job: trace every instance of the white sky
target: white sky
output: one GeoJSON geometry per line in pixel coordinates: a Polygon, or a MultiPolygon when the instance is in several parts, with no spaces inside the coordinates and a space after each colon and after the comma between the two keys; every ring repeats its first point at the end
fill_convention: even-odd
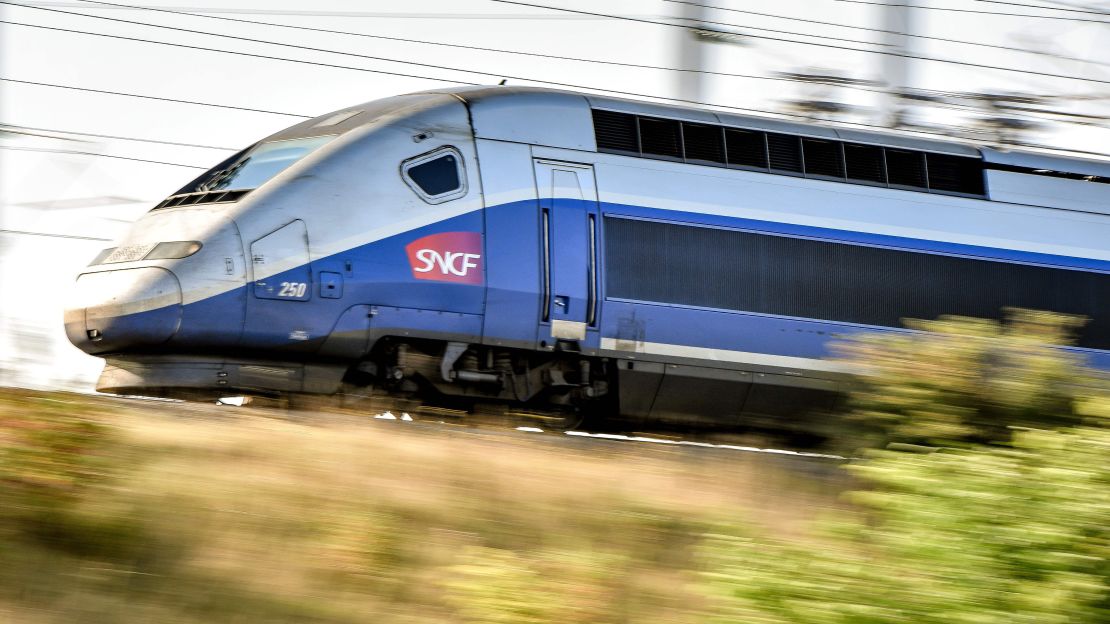
{"type": "MultiPolygon", "coordinates": [[[[0,77],[302,114],[313,116],[368,100],[462,81],[495,84],[506,75],[678,98],[675,72],[572,62],[285,29],[76,2],[12,1],[22,4],[399,60],[388,62],[107,21],[0,4],[0,20],[442,78],[440,82],[0,24],[0,77]],[[487,72],[473,73],[420,67],[411,63],[429,63],[487,72]]],[[[101,363],[77,351],[63,336],[61,311],[75,276],[92,256],[155,203],[193,178],[201,170],[99,157],[0,148],[0,229],[108,239],[104,241],[0,233],[0,384],[90,389],[101,363]]],[[[1051,125],[1032,136],[1035,143],[1110,154],[1110,3],[1086,0],[1085,9],[1107,15],[1040,10],[980,0],[914,0],[922,6],[1101,20],[1108,24],[914,9],[915,34],[1047,52],[1091,62],[915,38],[912,54],[1021,69],[1009,72],[911,60],[910,86],[949,91],[1019,91],[1059,97],[1049,106],[1102,117],[1101,126],[1051,125]],[[1089,81],[1048,78],[1030,72],[1065,74],[1089,81]]],[[[411,0],[407,2],[320,0],[310,3],[285,0],[132,0],[130,4],[328,29],[659,66],[678,66],[679,28],[568,14],[482,0],[411,0]]],[[[296,122],[298,118],[0,82],[0,124],[236,148],[296,122]]],[[[875,46],[756,30],[771,29],[863,41],[880,41],[879,33],[799,22],[801,18],[869,28],[882,27],[880,6],[834,0],[695,0],[701,3],[781,16],[785,19],[707,10],[705,18],[745,26],[749,34],[858,48],[875,46]]],[[[769,76],[779,72],[835,71],[854,78],[878,80],[880,55],[752,38],[747,45],[706,44],[706,70],[769,76]]],[[[784,100],[820,96],[863,107],[853,121],[875,123],[876,94],[744,78],[707,77],[702,99],[718,104],[776,111],[784,100]]],[[[0,146],[42,150],[71,150],[209,167],[229,155],[227,151],[75,136],[67,140],[9,134],[0,136],[0,146]]],[[[657,21],[680,14],[680,5],[660,0],[525,0],[534,3],[657,21]]],[[[919,119],[937,124],[960,124],[960,114],[943,111],[924,114],[919,119]]],[[[1045,0],[1012,0],[1020,4],[1061,6],[1045,0]]],[[[511,78],[508,83],[544,85],[511,78]]]]}

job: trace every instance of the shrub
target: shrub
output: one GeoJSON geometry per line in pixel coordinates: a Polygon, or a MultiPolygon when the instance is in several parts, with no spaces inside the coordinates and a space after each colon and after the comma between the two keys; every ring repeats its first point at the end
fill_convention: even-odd
{"type": "Polygon", "coordinates": [[[1077,409],[1082,397],[1093,391],[1094,373],[1085,370],[1081,356],[1064,348],[1081,318],[1024,310],[1010,310],[1007,322],[946,316],[936,321],[907,321],[915,333],[880,333],[859,335],[839,345],[839,354],[862,371],[850,397],[847,421],[857,444],[874,447],[893,442],[946,446],[1007,441],[1013,427],[1054,428],[1078,425],[1083,420],[1077,409]]]}
{"type": "Polygon", "coordinates": [[[927,623],[1036,623],[1105,621],[1110,609],[1110,451],[1110,430],[1090,427],[1058,432],[1026,431],[1016,434],[1011,447],[983,447],[922,453],[880,451],[850,468],[874,488],[853,497],[869,513],[840,525],[819,548],[804,548],[751,537],[732,529],[709,537],[704,547],[709,593],[717,598],[722,621],[834,623],[904,622],[927,623]]]}
{"type": "Polygon", "coordinates": [[[1092,622],[1110,619],[1110,417],[1110,393],[1105,378],[1083,368],[1077,355],[1061,348],[1076,319],[1027,311],[1013,311],[1007,324],[958,317],[912,324],[921,333],[863,336],[843,345],[843,351],[862,372],[851,415],[875,443],[912,442],[869,451],[846,466],[859,481],[859,488],[847,496],[858,511],[838,517],[818,543],[803,546],[769,539],[728,523],[721,526],[702,543],[704,588],[715,601],[713,622],[841,624],[893,622],[982,624],[1092,622]]]}

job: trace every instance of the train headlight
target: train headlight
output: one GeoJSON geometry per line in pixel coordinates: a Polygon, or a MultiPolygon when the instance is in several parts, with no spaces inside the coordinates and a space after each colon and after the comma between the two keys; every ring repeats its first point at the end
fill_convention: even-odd
{"type": "Polygon", "coordinates": [[[143,260],[180,259],[193,255],[204,246],[200,241],[174,241],[155,244],[133,245],[105,249],[97,255],[88,266],[143,260]]]}
{"type": "Polygon", "coordinates": [[[178,259],[187,257],[193,255],[202,248],[202,244],[198,241],[177,241],[173,242],[163,242],[156,245],[144,258],[145,260],[168,259],[178,259]]]}

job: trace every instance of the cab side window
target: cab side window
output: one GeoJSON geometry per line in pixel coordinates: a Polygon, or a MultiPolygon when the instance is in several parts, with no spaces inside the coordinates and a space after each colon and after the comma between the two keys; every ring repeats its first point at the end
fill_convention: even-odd
{"type": "Polygon", "coordinates": [[[444,147],[408,160],[402,163],[402,176],[407,184],[426,202],[434,204],[445,202],[465,195],[466,191],[465,171],[460,153],[454,147],[444,147]]]}

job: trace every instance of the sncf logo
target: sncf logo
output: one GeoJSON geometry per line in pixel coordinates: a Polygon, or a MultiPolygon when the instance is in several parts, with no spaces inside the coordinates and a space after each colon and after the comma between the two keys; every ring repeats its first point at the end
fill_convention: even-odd
{"type": "Polygon", "coordinates": [[[483,284],[482,249],[482,235],[476,232],[447,232],[427,236],[411,242],[405,247],[414,278],[418,279],[473,284],[483,284]]]}

